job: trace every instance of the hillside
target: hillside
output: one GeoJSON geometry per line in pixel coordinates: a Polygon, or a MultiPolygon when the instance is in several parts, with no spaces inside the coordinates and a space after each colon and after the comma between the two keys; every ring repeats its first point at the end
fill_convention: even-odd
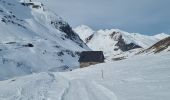
{"type": "Polygon", "coordinates": [[[28,76],[22,77],[18,77],[8,80],[4,81],[0,81],[0,99],[3,100],[169,100],[170,96],[170,89],[169,91],[170,83],[170,72],[169,74],[170,68],[170,52],[166,52],[168,53],[163,53],[155,55],[154,54],[150,55],[144,55],[136,56],[133,58],[120,61],[116,62],[109,62],[101,64],[91,66],[87,68],[81,69],[77,69],[71,72],[65,72],[45,73],[33,74],[28,76]]]}
{"type": "Polygon", "coordinates": [[[170,51],[170,37],[166,37],[168,38],[165,38],[159,41],[150,47],[146,49],[142,50],[136,54],[147,53],[156,53],[154,54],[162,52],[166,52],[170,51]]]}
{"type": "Polygon", "coordinates": [[[163,39],[156,43],[152,46],[149,48],[147,49],[150,50],[152,49],[154,53],[158,53],[165,50],[170,51],[170,37],[166,37],[168,38],[163,39]]]}
{"type": "Polygon", "coordinates": [[[43,3],[37,2],[30,2],[30,0],[0,0],[0,80],[6,79],[17,76],[46,71],[63,71],[78,68],[78,64],[79,52],[86,50],[90,50],[79,37],[72,29],[70,25],[60,17],[51,11],[46,8],[43,3]]]}

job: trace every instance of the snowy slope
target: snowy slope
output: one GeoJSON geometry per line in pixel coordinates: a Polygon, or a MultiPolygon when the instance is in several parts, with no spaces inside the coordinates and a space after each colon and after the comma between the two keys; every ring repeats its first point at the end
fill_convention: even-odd
{"type": "Polygon", "coordinates": [[[19,77],[12,79],[4,81],[0,81],[0,99],[3,100],[169,100],[170,96],[170,72],[170,53],[162,53],[155,55],[144,55],[136,56],[133,58],[121,61],[115,62],[109,62],[101,64],[91,66],[87,68],[82,69],[78,69],[71,72],[67,72],[43,73],[35,74],[23,77],[19,77]]]}
{"type": "Polygon", "coordinates": [[[160,40],[165,38],[169,36],[170,35],[163,33],[159,33],[161,34],[154,35],[155,38],[160,39],[160,40]]]}
{"type": "Polygon", "coordinates": [[[51,11],[46,8],[42,3],[38,2],[30,2],[30,0],[0,0],[0,80],[6,79],[17,76],[29,74],[37,72],[48,71],[61,71],[68,70],[73,68],[78,67],[78,59],[80,51],[89,50],[89,49],[79,37],[72,29],[67,22],[57,15],[51,11]]]}
{"type": "MultiPolygon", "coordinates": [[[[150,36],[144,35],[137,33],[130,33],[117,29],[109,29],[111,30],[105,29],[107,30],[100,30],[93,32],[93,34],[85,39],[83,38],[88,46],[93,50],[99,50],[104,51],[105,55],[108,56],[123,53],[129,51],[129,50],[142,47],[143,48],[148,48],[154,44],[155,43],[164,38],[170,36],[164,33],[159,34],[154,36],[150,36]]],[[[81,35],[86,34],[83,36],[87,36],[85,35],[90,33],[91,32],[84,33],[79,30],[83,30],[82,31],[85,29],[81,29],[80,25],[79,27],[75,28],[74,31],[76,32],[82,37],[81,35]]],[[[90,28],[87,29],[91,30],[90,28]]]]}

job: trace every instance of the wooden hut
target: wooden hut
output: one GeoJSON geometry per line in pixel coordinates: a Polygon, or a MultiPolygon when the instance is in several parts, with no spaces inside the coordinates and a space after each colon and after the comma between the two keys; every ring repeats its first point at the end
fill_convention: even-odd
{"type": "Polygon", "coordinates": [[[86,67],[92,65],[100,63],[103,63],[104,61],[104,56],[102,51],[85,51],[81,52],[79,61],[80,65],[80,68],[86,67]]]}

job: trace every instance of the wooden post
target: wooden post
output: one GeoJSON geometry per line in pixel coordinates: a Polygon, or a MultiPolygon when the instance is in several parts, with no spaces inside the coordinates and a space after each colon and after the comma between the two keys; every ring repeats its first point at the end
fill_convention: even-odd
{"type": "Polygon", "coordinates": [[[102,68],[101,73],[102,75],[102,79],[104,79],[104,70],[102,68]]]}

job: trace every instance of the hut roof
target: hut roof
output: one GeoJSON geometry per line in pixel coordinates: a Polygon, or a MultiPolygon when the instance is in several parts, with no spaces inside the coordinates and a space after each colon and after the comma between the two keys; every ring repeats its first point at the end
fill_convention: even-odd
{"type": "Polygon", "coordinates": [[[80,55],[80,57],[79,62],[104,62],[104,56],[102,51],[83,51],[80,55]]]}

